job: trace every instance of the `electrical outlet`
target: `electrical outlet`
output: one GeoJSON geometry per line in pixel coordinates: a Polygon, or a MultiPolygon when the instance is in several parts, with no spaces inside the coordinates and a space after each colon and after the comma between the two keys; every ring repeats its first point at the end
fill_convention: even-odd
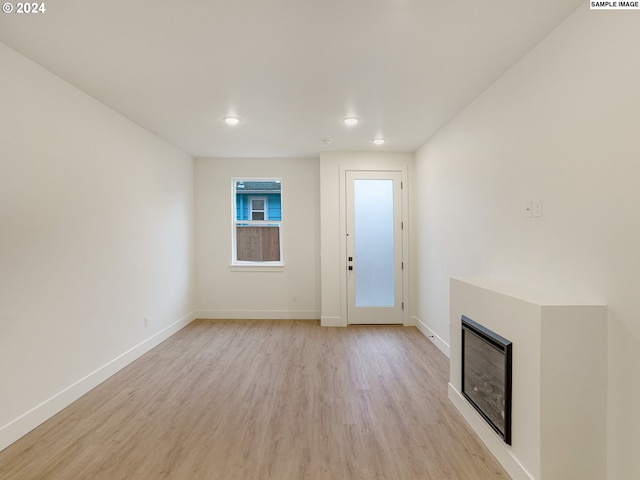
{"type": "Polygon", "coordinates": [[[144,326],[147,327],[149,326],[149,318],[150,317],[146,316],[144,318],[144,326]]]}

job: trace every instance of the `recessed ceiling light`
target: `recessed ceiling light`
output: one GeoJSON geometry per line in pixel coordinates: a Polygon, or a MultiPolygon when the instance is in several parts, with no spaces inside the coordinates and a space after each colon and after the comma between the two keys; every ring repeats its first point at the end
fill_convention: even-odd
{"type": "Polygon", "coordinates": [[[229,125],[235,126],[236,125],[240,122],[239,118],[234,116],[226,116],[225,118],[224,116],[224,121],[229,125]]]}
{"type": "Polygon", "coordinates": [[[386,142],[384,138],[374,138],[372,141],[374,144],[379,146],[385,144],[385,142],[386,142]]]}
{"type": "Polygon", "coordinates": [[[353,126],[359,123],[359,119],[356,117],[345,117],[343,120],[344,124],[348,126],[353,126]]]}

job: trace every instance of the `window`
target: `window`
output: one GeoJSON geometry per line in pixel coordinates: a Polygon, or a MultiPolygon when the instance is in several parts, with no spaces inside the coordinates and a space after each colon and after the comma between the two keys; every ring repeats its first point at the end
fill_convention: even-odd
{"type": "Polygon", "coordinates": [[[281,179],[233,179],[232,186],[233,195],[232,254],[232,265],[282,265],[282,250],[281,233],[282,219],[281,196],[281,179]]]}
{"type": "Polygon", "coordinates": [[[267,197],[260,197],[248,196],[249,208],[249,220],[268,220],[268,211],[267,204],[268,206],[268,201],[267,197]]]}

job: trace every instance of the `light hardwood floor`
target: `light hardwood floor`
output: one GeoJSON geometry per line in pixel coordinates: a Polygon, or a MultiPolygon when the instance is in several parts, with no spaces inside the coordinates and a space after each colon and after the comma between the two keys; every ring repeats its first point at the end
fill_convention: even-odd
{"type": "Polygon", "coordinates": [[[510,478],[447,400],[448,360],[414,327],[363,326],[343,328],[322,328],[317,321],[291,321],[197,320],[0,453],[0,479],[50,480],[261,479],[379,479],[486,480],[510,478]]]}

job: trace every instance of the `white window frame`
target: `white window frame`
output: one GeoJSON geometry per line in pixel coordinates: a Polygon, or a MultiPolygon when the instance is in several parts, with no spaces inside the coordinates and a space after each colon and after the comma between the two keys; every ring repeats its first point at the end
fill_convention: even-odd
{"type": "Polygon", "coordinates": [[[249,203],[248,208],[248,215],[252,221],[258,221],[252,219],[254,211],[260,211],[253,209],[252,200],[263,200],[263,207],[264,219],[265,221],[269,220],[268,215],[268,197],[265,195],[249,195],[248,198],[249,203]]]}
{"type": "MultiPolygon", "coordinates": [[[[284,266],[283,229],[284,208],[283,201],[283,183],[282,178],[263,178],[241,177],[235,177],[231,179],[231,228],[232,232],[231,237],[232,250],[231,267],[241,267],[244,271],[248,267],[254,267],[260,269],[279,268],[284,266]],[[279,182],[281,186],[280,191],[280,196],[281,220],[237,220],[236,189],[236,185],[238,181],[253,182],[279,182]],[[260,226],[261,225],[277,225],[279,229],[279,238],[280,260],[276,261],[245,261],[237,260],[237,244],[236,231],[238,223],[260,226]]],[[[268,207],[266,195],[249,195],[248,198],[264,198],[265,214],[265,218],[268,218],[268,207]]],[[[248,207],[248,216],[251,216],[251,204],[248,207]]]]}

